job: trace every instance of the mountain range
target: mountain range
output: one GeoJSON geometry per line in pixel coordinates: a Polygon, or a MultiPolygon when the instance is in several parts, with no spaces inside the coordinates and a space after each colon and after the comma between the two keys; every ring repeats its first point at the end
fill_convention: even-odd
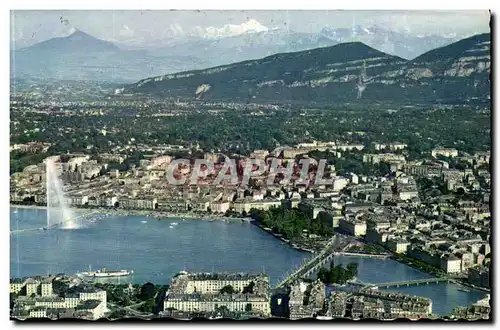
{"type": "Polygon", "coordinates": [[[455,36],[437,35],[415,35],[405,32],[397,32],[377,25],[371,26],[367,28],[362,26],[357,25],[352,28],[330,28],[326,27],[321,30],[320,34],[338,43],[357,41],[361,42],[380,51],[407,59],[413,59],[422,54],[430,50],[447,45],[460,39],[455,36]]]}
{"type": "Polygon", "coordinates": [[[127,94],[144,94],[165,97],[174,97],[194,99],[257,102],[268,101],[291,101],[327,103],[336,102],[363,102],[446,103],[465,102],[473,100],[488,100],[490,96],[490,33],[473,36],[443,47],[429,51],[414,59],[409,60],[382,52],[360,42],[351,42],[304,51],[276,54],[256,60],[252,60],[201,70],[189,71],[147,78],[125,86],[121,92],[127,94]]]}
{"type": "Polygon", "coordinates": [[[148,75],[152,75],[206,67],[197,57],[186,55],[170,55],[152,56],[147,50],[138,50],[122,49],[113,43],[96,38],[80,30],[76,30],[71,34],[65,37],[53,38],[43,42],[11,52],[11,77],[32,77],[68,80],[97,80],[115,82],[130,82],[148,75]]]}
{"type": "Polygon", "coordinates": [[[249,20],[242,31],[237,30],[242,26],[226,26],[219,30],[205,31],[204,37],[194,36],[159,41],[145,48],[140,48],[98,39],[80,30],[75,29],[72,34],[64,37],[53,38],[18,50],[11,51],[11,74],[20,77],[34,77],[79,80],[101,80],[119,82],[132,82],[145,77],[205,68],[265,57],[273,54],[298,51],[331,46],[348,41],[360,41],[374,48],[406,59],[413,58],[427,51],[456,41],[453,37],[443,36],[416,36],[406,33],[395,32],[378,26],[367,27],[356,26],[351,29],[333,28],[325,28],[318,33],[302,33],[280,29],[269,29],[249,20]]]}

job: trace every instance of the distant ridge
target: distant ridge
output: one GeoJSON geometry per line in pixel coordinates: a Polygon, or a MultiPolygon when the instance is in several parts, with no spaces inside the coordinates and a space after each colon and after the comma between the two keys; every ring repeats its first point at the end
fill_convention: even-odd
{"type": "MultiPolygon", "coordinates": [[[[276,54],[257,60],[251,60],[202,70],[190,71],[144,79],[135,84],[126,87],[125,92],[151,93],[166,96],[173,96],[178,95],[190,97],[198,87],[203,84],[211,86],[211,93],[206,93],[216,98],[234,97],[241,98],[254,98],[265,96],[261,92],[267,93],[270,87],[280,90],[273,93],[289,93],[286,87],[291,87],[298,91],[303,92],[309,88],[335,82],[344,77],[348,73],[352,74],[346,80],[356,83],[356,76],[363,67],[363,61],[371,63],[370,71],[379,72],[381,67],[394,67],[407,61],[404,59],[386,54],[359,42],[350,42],[333,46],[304,51],[276,54]]],[[[355,84],[349,93],[356,95],[355,84]]]]}
{"type": "MultiPolygon", "coordinates": [[[[437,48],[421,55],[414,59],[412,62],[418,63],[422,62],[437,61],[445,59],[454,59],[461,56],[465,53],[469,51],[479,44],[487,42],[489,44],[491,37],[489,33],[483,33],[485,34],[480,34],[467,38],[461,40],[447,46],[437,48]]],[[[489,46],[487,51],[489,53],[489,46]]]]}
{"type": "Polygon", "coordinates": [[[96,38],[81,30],[76,29],[68,36],[54,38],[11,52],[11,75],[20,78],[33,78],[67,80],[94,80],[118,82],[132,82],[146,75],[183,70],[194,67],[203,67],[203,61],[193,56],[153,56],[146,51],[122,49],[113,43],[96,38]]]}
{"type": "Polygon", "coordinates": [[[41,51],[48,52],[46,51],[63,52],[96,52],[117,51],[120,49],[111,42],[105,41],[94,37],[76,28],[71,34],[65,37],[59,37],[50,39],[31,46],[25,47],[19,50],[21,52],[36,52],[41,51]]]}
{"type": "Polygon", "coordinates": [[[258,60],[252,60],[201,70],[194,70],[143,79],[134,84],[124,86],[123,93],[142,94],[164,97],[178,97],[188,99],[251,101],[260,102],[268,101],[285,102],[289,101],[312,102],[412,102],[425,103],[448,102],[461,102],[473,100],[485,100],[489,98],[489,75],[490,69],[489,34],[482,34],[465,39],[452,44],[429,52],[412,61],[389,55],[359,42],[351,42],[310,50],[272,55],[258,60]]]}

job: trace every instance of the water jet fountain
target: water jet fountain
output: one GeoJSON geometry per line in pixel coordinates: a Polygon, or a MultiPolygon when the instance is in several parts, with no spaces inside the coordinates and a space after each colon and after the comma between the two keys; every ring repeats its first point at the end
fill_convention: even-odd
{"type": "Polygon", "coordinates": [[[60,158],[56,156],[45,159],[46,171],[46,189],[47,211],[47,230],[55,226],[66,229],[74,229],[80,227],[75,217],[71,211],[66,197],[64,193],[61,180],[59,179],[60,169],[60,164],[55,162],[60,158]]]}

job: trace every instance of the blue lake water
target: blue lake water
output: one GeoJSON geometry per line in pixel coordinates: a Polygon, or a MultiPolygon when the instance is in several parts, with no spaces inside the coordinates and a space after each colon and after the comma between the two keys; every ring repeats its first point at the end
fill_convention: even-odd
{"type": "MultiPolygon", "coordinates": [[[[168,285],[172,276],[180,271],[266,272],[269,276],[272,284],[276,284],[284,275],[308,258],[310,254],[295,250],[252,224],[172,219],[160,221],[150,217],[134,216],[108,216],[94,223],[87,222],[84,228],[73,230],[54,229],[45,231],[30,231],[10,235],[10,277],[19,277],[55,273],[73,274],[87,269],[91,264],[93,269],[102,268],[135,270],[130,280],[136,283],[150,282],[168,285]],[[170,228],[171,222],[178,222],[177,226],[170,228]]],[[[380,259],[345,256],[335,257],[335,263],[346,264],[350,262],[358,262],[358,278],[365,283],[377,283],[427,278],[432,276],[390,259],[380,259]]],[[[439,315],[449,314],[454,307],[469,305],[485,296],[484,292],[474,291],[468,292],[458,291],[455,284],[442,283],[422,286],[393,288],[389,290],[429,297],[433,302],[433,312],[439,315]]],[[[41,227],[46,225],[46,210],[11,207],[10,230],[41,227]]]]}

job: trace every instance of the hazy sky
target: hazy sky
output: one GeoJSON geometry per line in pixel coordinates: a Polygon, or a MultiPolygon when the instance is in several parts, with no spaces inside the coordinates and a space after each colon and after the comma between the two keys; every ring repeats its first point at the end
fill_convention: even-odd
{"type": "Polygon", "coordinates": [[[406,31],[416,35],[423,34],[447,35],[455,33],[461,37],[489,31],[489,11],[337,11],[169,11],[137,11],[133,10],[117,11],[82,11],[78,10],[66,11],[55,10],[39,11],[27,11],[17,10],[11,12],[11,40],[16,48],[22,47],[54,37],[68,35],[74,27],[99,38],[132,45],[149,45],[155,41],[190,36],[210,37],[236,35],[249,30],[262,31],[275,28],[288,29],[299,32],[317,32],[326,27],[351,27],[355,24],[367,27],[377,24],[398,31],[406,31]]]}

